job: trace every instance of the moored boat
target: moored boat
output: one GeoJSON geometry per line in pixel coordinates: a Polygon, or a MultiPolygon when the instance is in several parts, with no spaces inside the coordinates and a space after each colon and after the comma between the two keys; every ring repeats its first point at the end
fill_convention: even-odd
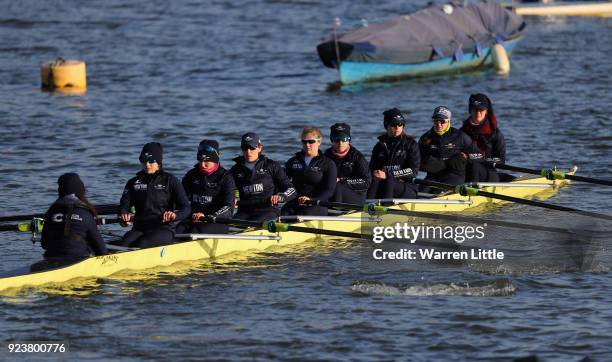
{"type": "MultiPolygon", "coordinates": [[[[50,283],[61,283],[78,278],[95,278],[106,277],[122,271],[141,270],[170,265],[180,262],[204,259],[213,259],[234,254],[243,257],[249,253],[268,249],[277,246],[285,246],[302,243],[314,239],[322,239],[325,235],[293,231],[277,233],[272,233],[265,230],[250,230],[234,235],[222,235],[151,248],[119,252],[108,255],[92,257],[73,264],[33,272],[30,267],[0,274],[0,291],[12,290],[16,288],[40,286],[50,283]]],[[[454,193],[446,193],[432,199],[420,199],[414,202],[403,203],[392,207],[391,209],[431,212],[457,212],[481,207],[486,205],[504,203],[500,200],[481,196],[464,196],[454,193]]],[[[521,177],[510,183],[486,186],[483,190],[513,197],[528,199],[536,195],[549,196],[569,180],[559,180],[551,181],[544,177],[521,177]]],[[[351,232],[359,231],[368,216],[365,212],[350,212],[345,219],[330,217],[296,223],[295,226],[351,232]]],[[[392,221],[397,222],[398,217],[394,216],[392,221]]],[[[567,174],[573,174],[575,170],[567,174]]]]}
{"type": "Polygon", "coordinates": [[[445,4],[435,4],[411,14],[394,17],[384,22],[353,28],[330,39],[316,46],[319,56],[325,66],[338,69],[342,84],[431,75],[450,72],[469,70],[494,63],[492,53],[496,43],[500,45],[508,56],[526,31],[526,26],[521,17],[495,2],[479,2],[468,4],[464,6],[453,3],[445,4]]]}

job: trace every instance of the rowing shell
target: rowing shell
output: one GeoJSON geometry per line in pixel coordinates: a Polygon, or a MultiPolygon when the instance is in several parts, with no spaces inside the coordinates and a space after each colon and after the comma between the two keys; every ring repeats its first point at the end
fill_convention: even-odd
{"type": "MultiPolygon", "coordinates": [[[[133,270],[141,270],[170,265],[180,262],[217,258],[230,255],[240,255],[241,260],[248,252],[265,250],[273,247],[297,244],[316,239],[321,239],[325,236],[310,233],[288,232],[274,234],[264,230],[244,231],[237,235],[240,239],[223,236],[182,242],[164,246],[115,253],[110,255],[91,257],[71,265],[59,267],[32,273],[30,266],[0,275],[0,291],[25,287],[33,287],[51,283],[61,283],[78,278],[102,278],[122,271],[133,270]]],[[[396,209],[429,212],[455,212],[469,210],[480,212],[482,207],[494,204],[503,204],[505,201],[478,196],[463,196],[453,193],[447,193],[432,199],[420,199],[415,202],[401,204],[391,207],[396,209]]],[[[538,195],[542,198],[551,197],[559,186],[567,184],[569,180],[560,180],[550,181],[545,178],[528,176],[519,178],[504,186],[497,185],[482,187],[486,191],[521,198],[531,198],[538,195]],[[549,187],[536,187],[544,184],[549,187]]],[[[296,223],[295,226],[352,232],[359,232],[362,226],[361,218],[365,219],[369,216],[361,212],[353,212],[345,215],[354,217],[353,221],[330,218],[296,223]]],[[[391,220],[386,218],[382,222],[386,224],[391,220]]],[[[574,168],[569,174],[573,174],[577,168],[574,168]]],[[[395,216],[393,222],[397,222],[395,216]]]]}

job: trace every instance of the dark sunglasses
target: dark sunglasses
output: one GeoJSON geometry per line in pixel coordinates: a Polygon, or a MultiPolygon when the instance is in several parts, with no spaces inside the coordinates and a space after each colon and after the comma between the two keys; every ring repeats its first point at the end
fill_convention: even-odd
{"type": "Polygon", "coordinates": [[[390,127],[403,127],[404,125],[404,123],[394,123],[390,124],[390,127]]]}
{"type": "Polygon", "coordinates": [[[321,139],[302,139],[302,143],[305,144],[313,144],[320,140],[321,139]]]}
{"type": "Polygon", "coordinates": [[[334,143],[337,143],[342,141],[343,142],[350,142],[351,138],[349,137],[343,137],[339,138],[333,138],[330,140],[334,143]]]}
{"type": "Polygon", "coordinates": [[[448,122],[448,120],[442,119],[435,119],[434,118],[433,123],[438,123],[443,124],[448,122]]]}
{"type": "Polygon", "coordinates": [[[157,163],[157,160],[153,157],[149,156],[149,157],[144,156],[140,156],[139,159],[139,160],[142,164],[149,163],[157,163]]]}
{"type": "Polygon", "coordinates": [[[253,147],[248,145],[242,145],[241,148],[243,151],[247,150],[247,149],[252,151],[257,149],[257,147],[253,147]]]}

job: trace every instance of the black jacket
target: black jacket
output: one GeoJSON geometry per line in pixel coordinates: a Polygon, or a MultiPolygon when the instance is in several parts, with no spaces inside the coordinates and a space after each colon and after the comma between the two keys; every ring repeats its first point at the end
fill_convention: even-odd
{"type": "Polygon", "coordinates": [[[417,176],[420,165],[421,155],[416,141],[410,136],[403,134],[398,137],[390,137],[386,134],[378,137],[379,141],[373,148],[369,167],[371,171],[376,170],[384,170],[388,175],[397,179],[411,179],[417,176]]]}
{"type": "Polygon", "coordinates": [[[287,175],[279,163],[270,159],[261,154],[259,158],[256,162],[253,172],[245,166],[245,160],[242,155],[233,159],[236,163],[230,170],[239,193],[239,198],[238,207],[239,211],[250,211],[254,209],[271,206],[269,200],[271,196],[277,194],[281,196],[284,202],[289,201],[296,197],[296,191],[287,175]]]}
{"type": "Polygon", "coordinates": [[[463,159],[460,153],[465,153],[471,159],[481,159],[482,156],[477,148],[473,147],[472,142],[469,136],[463,132],[455,128],[451,127],[449,131],[440,136],[432,128],[421,137],[419,141],[419,145],[421,153],[421,169],[428,172],[429,177],[451,173],[465,177],[465,168],[468,161],[463,159]]]}
{"type": "Polygon", "coordinates": [[[162,222],[162,214],[167,211],[172,211],[176,213],[176,219],[171,223],[164,226],[172,227],[190,216],[191,211],[189,201],[186,195],[183,187],[179,180],[173,175],[162,170],[150,175],[141,170],[137,175],[126,183],[120,202],[120,214],[130,213],[131,207],[135,207],[134,227],[139,230],[146,230],[165,225],[162,222]]]}
{"type": "Polygon", "coordinates": [[[231,218],[233,214],[236,187],[232,176],[229,172],[220,166],[215,172],[208,176],[203,174],[199,169],[199,165],[195,165],[182,179],[182,184],[191,203],[191,213],[201,213],[216,217],[231,218]]]}
{"type": "Polygon", "coordinates": [[[371,182],[371,173],[369,169],[368,162],[361,152],[351,145],[347,154],[343,159],[338,159],[333,155],[332,148],[328,148],[325,152],[325,156],[326,156],[336,163],[338,183],[346,184],[349,188],[355,191],[367,191],[371,182]]]}
{"type": "Polygon", "coordinates": [[[333,196],[335,190],[337,175],[337,169],[334,162],[319,151],[319,154],[312,159],[309,165],[306,165],[304,159],[305,156],[304,151],[300,151],[287,161],[285,166],[287,174],[291,180],[297,191],[298,196],[306,196],[312,199],[327,201],[333,196]]]}
{"type": "MultiPolygon", "coordinates": [[[[474,130],[472,137],[469,132],[464,132],[471,138],[473,147],[479,150],[483,158],[488,159],[498,159],[502,162],[505,162],[506,152],[506,142],[503,133],[497,128],[496,121],[487,120],[492,130],[491,134],[487,135],[479,134],[478,130],[483,127],[469,127],[474,130]]],[[[469,118],[464,123],[464,124],[460,130],[465,131],[469,118]]]]}
{"type": "Polygon", "coordinates": [[[86,257],[90,255],[92,251],[97,255],[102,255],[107,254],[107,248],[98,230],[96,221],[91,211],[79,200],[73,196],[66,196],[59,199],[50,207],[45,216],[44,225],[42,233],[41,242],[42,247],[46,250],[45,257],[86,257]],[[65,220],[69,220],[68,224],[65,220]]]}

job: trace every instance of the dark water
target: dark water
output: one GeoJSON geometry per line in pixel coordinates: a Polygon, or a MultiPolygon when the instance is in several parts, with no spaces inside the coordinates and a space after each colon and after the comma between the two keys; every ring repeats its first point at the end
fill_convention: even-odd
{"type": "MultiPolygon", "coordinates": [[[[481,91],[490,95],[508,141],[509,161],[524,166],[578,165],[584,175],[611,179],[611,89],[612,19],[528,19],[529,33],[513,54],[511,76],[502,78],[489,71],[327,91],[327,84],[336,80],[334,72],[321,66],[313,47],[329,33],[334,16],[378,18],[424,5],[425,1],[406,2],[240,1],[106,1],[102,1],[3,2],[0,18],[0,155],[0,215],[43,211],[54,199],[58,175],[74,170],[82,176],[95,203],[117,203],[124,183],[139,169],[137,157],[143,143],[156,139],[165,145],[164,167],[180,176],[195,162],[195,147],[203,137],[219,139],[225,166],[238,151],[240,134],[257,129],[270,157],[284,161],[299,148],[297,135],[304,124],[326,127],[338,120],[354,125],[354,145],[368,153],[382,129],[381,112],[396,105],[409,113],[408,131],[418,136],[426,130],[434,106],[449,105],[459,121],[466,116],[468,94],[481,91]],[[59,57],[82,59],[87,63],[89,90],[84,97],[69,97],[39,91],[39,64],[59,57]]],[[[262,254],[234,264],[195,263],[189,268],[150,272],[154,278],[112,278],[66,287],[64,292],[37,291],[1,299],[2,341],[66,340],[70,343],[71,357],[82,359],[295,359],[501,360],[535,354],[547,360],[611,359],[612,330],[610,259],[607,233],[581,243],[536,233],[492,230],[486,242],[507,252],[506,261],[449,265],[433,263],[387,265],[387,271],[364,262],[369,249],[356,242],[307,244],[280,254],[262,254]]],[[[551,200],[557,204],[603,212],[610,207],[611,190],[583,184],[565,188],[551,200]]],[[[2,270],[15,269],[39,258],[41,250],[24,235],[2,233],[2,270]]],[[[543,224],[578,224],[557,214],[513,205],[492,216],[506,219],[535,220],[543,224]]]]}

